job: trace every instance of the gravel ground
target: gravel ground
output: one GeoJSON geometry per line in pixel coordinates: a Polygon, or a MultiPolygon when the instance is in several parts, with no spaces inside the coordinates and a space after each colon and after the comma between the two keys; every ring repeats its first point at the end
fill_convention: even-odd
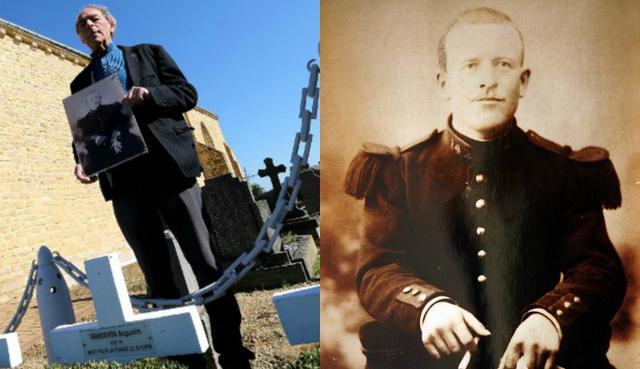
{"type": "MultiPolygon", "coordinates": [[[[243,317],[242,329],[245,346],[255,352],[256,358],[253,363],[254,369],[284,369],[297,360],[301,353],[312,351],[319,345],[315,344],[291,346],[287,340],[270,297],[277,292],[303,287],[311,284],[300,284],[277,289],[238,293],[236,295],[240,305],[243,317]]],[[[137,295],[145,293],[145,283],[139,268],[135,264],[124,268],[125,277],[130,293],[137,295]]],[[[24,363],[17,368],[21,369],[40,369],[46,366],[46,354],[43,345],[37,345],[24,355],[24,363]]],[[[90,297],[89,291],[83,288],[77,287],[72,289],[71,293],[73,300],[90,297]]],[[[94,320],[96,317],[89,316],[76,318],[80,321],[94,320]]],[[[148,369],[162,368],[162,364],[158,363],[148,369]]]]}

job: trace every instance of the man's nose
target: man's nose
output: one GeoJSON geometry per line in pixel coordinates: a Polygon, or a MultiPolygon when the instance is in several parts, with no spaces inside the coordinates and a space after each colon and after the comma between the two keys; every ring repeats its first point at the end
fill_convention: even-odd
{"type": "Polygon", "coordinates": [[[489,66],[481,69],[481,72],[479,76],[479,87],[482,89],[488,89],[495,88],[497,84],[497,80],[496,76],[495,69],[489,66]]]}
{"type": "Polygon", "coordinates": [[[84,28],[87,29],[91,29],[91,26],[95,24],[91,19],[86,19],[84,23],[84,28]]]}

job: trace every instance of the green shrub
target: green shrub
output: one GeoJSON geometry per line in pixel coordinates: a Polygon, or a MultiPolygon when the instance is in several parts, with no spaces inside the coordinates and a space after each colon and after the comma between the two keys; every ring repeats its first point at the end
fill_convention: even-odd
{"type": "Polygon", "coordinates": [[[286,369],[320,369],[320,347],[316,346],[314,350],[302,352],[299,356],[297,360],[292,364],[288,364],[286,369]]]}
{"type": "Polygon", "coordinates": [[[321,266],[320,258],[320,254],[318,254],[313,266],[313,275],[319,277],[320,275],[320,264],[321,266]]]}

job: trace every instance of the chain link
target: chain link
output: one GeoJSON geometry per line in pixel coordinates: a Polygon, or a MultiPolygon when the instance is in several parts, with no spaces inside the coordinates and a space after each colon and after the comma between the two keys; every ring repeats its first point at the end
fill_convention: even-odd
{"type": "Polygon", "coordinates": [[[64,271],[73,279],[79,284],[84,287],[89,287],[88,279],[85,273],[83,272],[73,264],[64,258],[55,250],[53,253],[53,263],[64,271]]]}
{"type": "Polygon", "coordinates": [[[32,261],[31,269],[28,276],[24,292],[17,309],[11,321],[4,331],[3,334],[15,332],[18,328],[23,318],[27,311],[33,295],[37,281],[37,274],[38,266],[35,261],[32,261]]]}

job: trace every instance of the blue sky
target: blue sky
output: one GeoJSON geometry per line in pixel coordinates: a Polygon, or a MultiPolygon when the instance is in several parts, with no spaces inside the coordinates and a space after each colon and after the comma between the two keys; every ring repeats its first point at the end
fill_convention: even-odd
{"type": "MultiPolygon", "coordinates": [[[[155,43],[163,45],[177,62],[186,76],[199,90],[199,106],[218,115],[224,136],[249,176],[264,166],[262,160],[270,155],[276,164],[289,163],[294,133],[299,129],[300,121],[298,116],[301,88],[308,84],[308,73],[305,67],[309,58],[318,60],[319,26],[319,0],[298,0],[170,1],[166,0],[144,1],[95,1],[106,5],[118,20],[115,42],[120,44],[155,43]]],[[[88,1],[74,1],[0,0],[0,17],[4,19],[86,53],[88,49],[78,40],[74,30],[74,21],[77,13],[88,1]]],[[[313,122],[314,140],[309,162],[316,165],[319,161],[319,123],[313,122]]],[[[270,189],[270,181],[256,176],[249,179],[270,189]]]]}

